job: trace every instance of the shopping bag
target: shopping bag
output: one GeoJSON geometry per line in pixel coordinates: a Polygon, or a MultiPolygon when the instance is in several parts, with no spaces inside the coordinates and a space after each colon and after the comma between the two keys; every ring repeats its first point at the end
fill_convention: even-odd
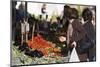
{"type": "Polygon", "coordinates": [[[76,51],[75,47],[74,47],[70,56],[69,61],[70,62],[80,62],[78,55],[76,51]]]}

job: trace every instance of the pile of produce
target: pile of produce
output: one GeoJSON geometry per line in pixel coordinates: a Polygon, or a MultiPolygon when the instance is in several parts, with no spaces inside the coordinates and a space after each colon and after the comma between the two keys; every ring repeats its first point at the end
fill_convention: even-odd
{"type": "Polygon", "coordinates": [[[37,36],[32,37],[32,39],[27,42],[29,47],[33,49],[34,51],[34,49],[40,51],[45,55],[43,56],[47,56],[51,54],[53,56],[61,55],[60,54],[61,50],[54,46],[56,45],[54,44],[53,43],[46,40],[41,36],[39,35],[37,36]]]}
{"type": "Polygon", "coordinates": [[[44,64],[57,63],[63,63],[67,61],[68,63],[67,58],[66,56],[66,58],[59,56],[46,56],[48,57],[44,56],[40,58],[36,57],[31,57],[24,54],[24,52],[19,52],[21,51],[17,49],[19,48],[15,46],[12,46],[13,49],[12,50],[13,54],[12,59],[12,65],[24,65],[37,64],[44,64]]]}

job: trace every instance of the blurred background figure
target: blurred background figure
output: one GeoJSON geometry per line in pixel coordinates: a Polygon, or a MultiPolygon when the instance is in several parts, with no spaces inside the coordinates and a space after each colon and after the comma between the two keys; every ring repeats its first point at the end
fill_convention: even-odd
{"type": "MultiPolygon", "coordinates": [[[[17,9],[16,7],[19,2],[15,2],[15,5],[13,6],[15,10],[12,12],[15,12],[11,15],[15,16],[12,18],[16,18],[12,20],[14,20],[12,25],[13,25],[14,28],[11,28],[16,30],[12,32],[16,32],[14,34],[14,37],[13,38],[16,45],[20,45],[21,43],[21,23],[23,22],[23,18],[26,19],[29,17],[29,13],[27,11],[27,5],[26,4],[28,3],[24,2],[20,2],[19,6],[18,7],[17,9]]],[[[14,3],[13,2],[13,4],[14,4],[14,3]]],[[[27,20],[27,22],[28,22],[28,21],[27,20]]]]}

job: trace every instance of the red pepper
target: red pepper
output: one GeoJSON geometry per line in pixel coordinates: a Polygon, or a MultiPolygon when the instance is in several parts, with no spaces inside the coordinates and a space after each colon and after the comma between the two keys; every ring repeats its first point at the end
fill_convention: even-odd
{"type": "MultiPolygon", "coordinates": [[[[52,49],[51,52],[60,52],[60,50],[54,47],[53,47],[51,43],[47,43],[49,42],[45,40],[41,37],[43,36],[37,35],[39,36],[33,37],[33,41],[32,43],[32,39],[28,41],[28,46],[31,48],[36,49],[40,51],[46,56],[49,54],[49,50],[46,48],[52,49]]],[[[56,54],[55,53],[55,55],[56,55],[56,54]]]]}

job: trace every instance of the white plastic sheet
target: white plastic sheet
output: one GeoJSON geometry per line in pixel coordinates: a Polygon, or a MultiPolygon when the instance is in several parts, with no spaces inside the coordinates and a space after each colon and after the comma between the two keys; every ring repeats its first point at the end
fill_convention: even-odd
{"type": "Polygon", "coordinates": [[[80,62],[78,55],[76,51],[75,47],[74,47],[71,54],[69,61],[70,62],[80,62]]]}

